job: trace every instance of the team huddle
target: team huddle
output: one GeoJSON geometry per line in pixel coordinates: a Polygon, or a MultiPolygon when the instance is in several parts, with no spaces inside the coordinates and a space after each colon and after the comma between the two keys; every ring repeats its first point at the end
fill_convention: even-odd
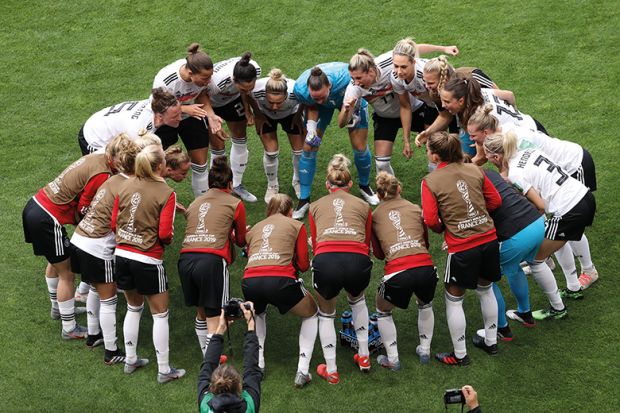
{"type": "Polygon", "coordinates": [[[196,44],[189,45],[187,56],[164,67],[155,76],[149,98],[110,105],[89,117],[77,135],[82,156],[32,197],[23,211],[24,232],[36,255],[47,258],[46,280],[51,304],[51,317],[62,321],[62,339],[85,339],[88,347],[103,345],[105,364],[123,363],[127,375],[150,363],[137,354],[138,330],[146,297],[153,319],[153,343],[157,353],[158,382],[165,383],[182,377],[186,371],[169,365],[169,283],[163,261],[164,246],[173,242],[175,213],[185,215],[185,233],[179,256],[178,270],[186,306],[196,307],[195,330],[203,355],[217,329],[223,305],[228,302],[231,277],[228,268],[236,257],[235,245],[244,249],[247,262],[240,281],[244,298],[254,304],[260,370],[265,370],[266,310],[269,304],[300,317],[299,356],[294,385],[301,388],[311,381],[310,364],[317,335],[325,358],[315,372],[332,385],[340,382],[336,361],[336,300],[344,288],[359,348],[352,361],[365,373],[371,368],[368,334],[369,313],[365,297],[373,266],[371,254],[384,262],[384,273],[376,293],[377,325],[386,351],[377,358],[378,365],[391,370],[401,369],[393,308],[407,309],[414,294],[417,307],[419,342],[415,350],[420,362],[463,366],[469,364],[463,303],[466,290],[475,290],[480,301],[483,323],[471,343],[491,355],[498,354],[497,340],[512,341],[509,319],[532,328],[537,321],[566,318],[565,300],[583,298],[583,291],[598,279],[584,230],[594,222],[596,180],[594,164],[589,152],[576,143],[553,138],[537,120],[517,109],[515,94],[499,88],[484,71],[474,67],[454,68],[443,55],[429,60],[419,56],[429,53],[459,54],[457,47],[417,44],[407,37],[378,57],[361,48],[348,62],[319,63],[292,80],[274,67],[266,78],[250,53],[216,63],[196,44]],[[429,250],[427,229],[444,234],[448,256],[443,276],[447,322],[454,349],[430,355],[434,326],[433,302],[439,277],[429,250]],[[258,201],[242,181],[249,160],[247,126],[254,126],[264,148],[266,218],[248,226],[245,204],[258,201]],[[420,183],[398,180],[390,161],[399,128],[403,134],[403,156],[411,158],[414,145],[426,148],[429,172],[421,183],[421,207],[400,196],[403,187],[420,183]],[[338,127],[348,129],[353,161],[343,154],[332,155],[326,173],[326,193],[311,198],[318,153],[336,109],[338,127]],[[291,185],[297,201],[280,191],[278,124],[286,132],[291,148],[291,185]],[[186,208],[179,204],[166,178],[181,182],[189,171],[195,200],[186,208]],[[530,308],[527,270],[550,302],[548,308],[534,311],[530,308]],[[124,350],[117,345],[116,312],[118,291],[123,291],[128,305],[123,325],[124,350]],[[86,295],[87,328],[75,323],[75,296],[86,295]],[[505,276],[518,308],[507,310],[498,282],[505,276]],[[552,270],[554,254],[566,278],[566,288],[559,289],[552,270]],[[300,274],[311,269],[314,295],[304,285],[300,274]],[[357,170],[360,198],[353,195],[352,163],[357,170]],[[373,121],[373,149],[368,144],[369,119],[373,121]],[[76,272],[83,280],[76,294],[73,289],[76,272]],[[76,226],[69,240],[65,224],[76,226]],[[480,168],[488,161],[499,171],[480,168]],[[371,185],[373,159],[377,178],[371,185]],[[230,138],[232,147],[226,156],[225,145],[230,138]],[[175,144],[180,137],[187,152],[175,144]]]}

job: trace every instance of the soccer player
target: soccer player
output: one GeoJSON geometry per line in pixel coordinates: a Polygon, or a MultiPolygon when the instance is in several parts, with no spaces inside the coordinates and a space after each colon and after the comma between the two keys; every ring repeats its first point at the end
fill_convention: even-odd
{"type": "Polygon", "coordinates": [[[372,220],[372,237],[373,253],[378,259],[385,260],[384,275],[380,283],[376,298],[378,316],[377,323],[387,355],[381,355],[376,359],[381,366],[395,371],[400,369],[400,364],[397,346],[397,335],[392,313],[394,307],[407,309],[412,296],[415,292],[418,311],[418,328],[420,343],[415,349],[422,363],[430,363],[430,349],[434,326],[434,317],[432,303],[438,278],[437,273],[428,250],[427,228],[423,222],[421,207],[401,198],[401,183],[393,176],[382,170],[376,177],[377,193],[381,201],[379,206],[374,210],[372,220]]]}
{"type": "MultiPolygon", "coordinates": [[[[181,105],[173,95],[160,88],[152,90],[151,98],[140,101],[127,101],[103,109],[92,115],[81,128],[78,134],[78,142],[83,155],[102,149],[115,137],[123,132],[132,139],[136,139],[146,132],[157,133],[160,128],[165,125],[176,128],[181,120],[181,105]]],[[[164,141],[164,147],[168,146],[164,141]]]]}
{"type": "Polygon", "coordinates": [[[254,119],[257,132],[261,138],[264,147],[263,162],[264,169],[267,179],[267,188],[264,199],[267,204],[272,196],[279,192],[278,173],[279,159],[279,147],[277,133],[278,123],[287,134],[292,150],[292,160],[293,172],[292,183],[296,196],[300,198],[299,167],[299,161],[301,157],[303,142],[301,119],[301,106],[293,92],[295,81],[285,77],[280,69],[275,68],[270,71],[269,76],[258,80],[250,96],[250,101],[254,110],[254,119]]]}
{"type": "MultiPolygon", "coordinates": [[[[486,157],[500,169],[506,171],[508,179],[541,211],[553,216],[546,222],[545,237],[530,267],[534,276],[543,271],[551,271],[542,261],[562,247],[568,241],[581,239],[586,227],[592,225],[596,207],[594,196],[588,188],[577,180],[570,176],[544,153],[537,149],[532,148],[519,151],[517,145],[518,140],[514,133],[508,132],[487,137],[483,145],[486,157]]],[[[533,313],[533,317],[540,320],[564,318],[567,314],[565,306],[556,299],[548,310],[540,310],[533,313]]],[[[554,286],[548,286],[544,291],[551,290],[554,286]]]]}
{"type": "MultiPolygon", "coordinates": [[[[293,219],[303,219],[309,208],[310,202],[311,188],[316,170],[317,156],[322,139],[336,109],[341,109],[343,105],[344,93],[351,80],[346,63],[333,62],[318,65],[302,73],[295,83],[294,92],[299,102],[305,105],[306,115],[306,126],[307,132],[299,165],[301,193],[299,202],[293,214],[293,219]]],[[[372,159],[367,143],[368,133],[368,117],[367,102],[363,99],[355,109],[352,122],[347,125],[352,148],[354,153],[354,161],[358,171],[360,193],[365,200],[372,205],[377,205],[379,201],[369,184],[372,159]]]]}
{"type": "Polygon", "coordinates": [[[186,221],[186,229],[178,264],[178,269],[186,305],[196,307],[195,330],[203,356],[218,325],[221,307],[229,301],[230,277],[228,267],[234,260],[234,244],[240,247],[245,246],[246,222],[246,212],[243,202],[230,194],[232,187],[232,173],[226,156],[221,156],[214,160],[209,172],[209,190],[192,202],[185,213],[186,221]]]}
{"type": "Polygon", "coordinates": [[[310,382],[312,378],[309,367],[318,330],[317,307],[315,300],[304,287],[302,278],[298,278],[299,273],[307,271],[309,267],[308,242],[306,230],[302,222],[292,219],[293,203],[288,195],[276,194],[271,199],[267,207],[267,218],[255,224],[246,234],[248,261],[243,275],[242,288],[245,299],[254,303],[256,315],[256,332],[259,342],[259,368],[265,369],[264,352],[266,333],[266,309],[268,304],[276,306],[281,314],[291,313],[302,318],[299,336],[299,361],[293,385],[300,388],[310,382]]]}
{"type": "Polygon", "coordinates": [[[126,355],[124,371],[129,374],[148,364],[148,359],[138,357],[136,353],[140,320],[146,296],[153,319],[153,343],[157,354],[158,368],[157,382],[164,383],[180,378],[185,374],[185,370],[172,368],[169,363],[169,312],[168,307],[169,299],[167,279],[162,259],[165,245],[172,243],[176,197],[173,189],[168,186],[162,176],[165,169],[165,155],[161,146],[149,145],[140,151],[136,157],[135,166],[135,177],[127,180],[116,197],[112,213],[111,227],[115,231],[117,246],[115,251],[117,283],[119,287],[124,290],[127,303],[127,311],[123,327],[126,355]]]}
{"type": "Polygon", "coordinates": [[[314,257],[312,261],[313,282],[319,304],[319,335],[326,363],[317,367],[317,374],[332,384],[337,384],[339,380],[336,363],[336,334],[334,323],[337,296],[343,288],[347,293],[347,299],[351,307],[353,325],[355,329],[358,343],[358,352],[354,357],[354,363],[364,372],[370,371],[370,362],[368,344],[368,312],[364,292],[370,281],[372,262],[369,257],[369,249],[372,227],[372,211],[367,203],[349,193],[350,189],[353,185],[349,168],[350,162],[342,153],[333,156],[328,166],[326,184],[329,194],[310,204],[309,219],[314,257]]]}
{"type": "Polygon", "coordinates": [[[444,280],[446,304],[446,316],[454,350],[449,353],[436,353],[436,359],[445,364],[462,366],[471,363],[467,354],[465,334],[466,322],[463,307],[464,295],[467,289],[475,289],[480,301],[484,325],[485,335],[484,340],[475,334],[473,344],[492,355],[497,354],[497,333],[498,309],[491,283],[500,280],[500,269],[499,248],[495,227],[488,213],[501,205],[501,198],[492,183],[477,166],[463,163],[463,155],[459,139],[457,135],[443,131],[432,134],[427,141],[427,155],[430,161],[437,164],[437,168],[423,179],[421,192],[424,221],[429,228],[438,233],[445,232],[444,236],[448,249],[448,256],[444,280]]]}

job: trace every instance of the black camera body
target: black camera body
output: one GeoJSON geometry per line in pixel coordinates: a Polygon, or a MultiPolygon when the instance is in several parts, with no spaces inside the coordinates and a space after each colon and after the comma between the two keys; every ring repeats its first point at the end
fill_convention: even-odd
{"type": "MultiPolygon", "coordinates": [[[[241,319],[245,317],[241,308],[244,302],[241,298],[231,298],[223,307],[225,317],[228,319],[241,319]]],[[[249,310],[249,306],[245,304],[245,308],[249,310]]]]}
{"type": "Polygon", "coordinates": [[[452,404],[465,404],[465,398],[463,393],[461,389],[449,389],[445,391],[444,396],[444,403],[445,405],[452,404]]]}

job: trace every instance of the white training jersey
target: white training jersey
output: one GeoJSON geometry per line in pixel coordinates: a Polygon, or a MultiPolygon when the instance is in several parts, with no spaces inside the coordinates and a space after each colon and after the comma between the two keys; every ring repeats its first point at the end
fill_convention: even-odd
{"type": "Polygon", "coordinates": [[[527,128],[533,130],[537,130],[536,124],[532,117],[526,114],[521,113],[512,105],[496,96],[493,89],[482,88],[481,91],[485,104],[491,104],[493,107],[492,115],[497,118],[501,127],[509,127],[510,125],[514,125],[527,128]]]}
{"type": "Polygon", "coordinates": [[[548,155],[537,149],[526,149],[517,153],[509,162],[508,178],[524,195],[532,188],[536,190],[544,201],[546,212],[555,216],[562,216],[571,210],[588,192],[588,188],[569,175],[551,159],[548,155]]]}
{"type": "MultiPolygon", "coordinates": [[[[156,74],[153,84],[153,88],[162,88],[174,95],[180,103],[186,105],[195,103],[195,99],[207,86],[198,86],[192,82],[187,82],[182,79],[180,73],[181,67],[186,64],[186,59],[180,59],[163,68],[156,74]]],[[[183,113],[183,119],[184,119],[190,116],[184,113],[183,113]]]]}
{"type": "Polygon", "coordinates": [[[532,148],[538,149],[546,154],[559,166],[570,175],[574,173],[580,168],[583,158],[583,149],[580,145],[573,142],[553,138],[539,131],[521,127],[513,126],[505,132],[513,132],[517,138],[517,146],[518,150],[522,150],[532,148]]]}
{"type": "Polygon", "coordinates": [[[132,139],[136,139],[145,132],[155,132],[154,115],[151,106],[150,99],[139,101],[132,101],[124,102],[102,109],[91,116],[86,122],[83,127],[83,134],[85,139],[90,146],[98,150],[103,148],[115,137],[121,133],[125,133],[132,139]]]}
{"type": "Polygon", "coordinates": [[[415,61],[415,71],[414,78],[409,82],[403,79],[398,78],[397,74],[392,70],[391,80],[394,92],[400,95],[404,93],[409,93],[419,101],[421,106],[422,101],[432,108],[436,108],[436,102],[431,98],[430,93],[423,78],[424,67],[428,59],[416,58],[415,61]]]}
{"type": "Polygon", "coordinates": [[[282,119],[292,115],[296,114],[299,108],[299,103],[293,91],[294,90],[295,80],[286,78],[287,86],[287,97],[280,108],[276,111],[271,109],[266,99],[266,84],[269,79],[268,77],[257,80],[257,81],[251,95],[256,102],[261,112],[272,119],[282,119]]]}
{"type": "MultiPolygon", "coordinates": [[[[214,72],[211,80],[207,87],[207,91],[213,107],[221,107],[233,101],[239,97],[239,91],[235,85],[233,79],[233,73],[234,67],[241,57],[235,57],[216,63],[214,66],[214,72]]],[[[256,69],[257,79],[261,74],[261,68],[254,60],[250,60],[250,62],[256,69]]]]}

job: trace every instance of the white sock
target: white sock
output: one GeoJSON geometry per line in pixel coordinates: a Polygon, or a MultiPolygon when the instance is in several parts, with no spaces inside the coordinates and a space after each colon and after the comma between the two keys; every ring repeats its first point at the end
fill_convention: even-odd
{"type": "Polygon", "coordinates": [[[209,150],[211,155],[210,159],[210,163],[209,167],[210,169],[213,165],[213,161],[217,158],[225,155],[225,149],[217,150],[211,149],[209,150]]]}
{"type": "Polygon", "coordinates": [[[432,302],[424,305],[418,305],[418,329],[420,342],[420,346],[424,353],[430,353],[431,344],[433,335],[434,327],[434,315],[432,302]]]}
{"type": "Polygon", "coordinates": [[[195,332],[198,339],[200,348],[204,357],[207,348],[210,340],[210,336],[207,328],[207,324],[206,320],[200,320],[197,318],[195,318],[195,332]]]}
{"type": "Polygon", "coordinates": [[[258,364],[260,368],[265,368],[264,352],[264,348],[266,336],[266,311],[261,314],[257,314],[255,318],[255,327],[256,333],[259,343],[259,357],[258,364]]]}
{"type": "Polygon", "coordinates": [[[392,363],[396,363],[399,359],[397,344],[397,332],[392,315],[392,311],[383,312],[377,309],[377,324],[379,332],[387,354],[388,360],[392,363]]]}
{"type": "Polygon", "coordinates": [[[368,309],[366,305],[365,297],[363,294],[360,298],[353,302],[349,301],[352,313],[352,322],[356,333],[358,344],[358,354],[361,356],[369,356],[368,339],[368,324],[369,320],[368,313],[368,309]]]}
{"type": "Polygon", "coordinates": [[[61,317],[62,323],[62,327],[64,331],[69,332],[73,330],[76,326],[75,317],[75,300],[76,299],[72,298],[68,300],[63,302],[58,301],[58,306],[61,317]]]}
{"type": "Polygon", "coordinates": [[[101,305],[100,312],[100,323],[104,341],[104,346],[106,350],[113,351],[117,350],[116,321],[116,308],[118,299],[116,295],[106,300],[100,300],[101,305]]]}
{"type": "Polygon", "coordinates": [[[100,298],[98,293],[95,288],[91,287],[88,295],[86,304],[87,316],[87,326],[89,335],[96,335],[101,333],[100,324],[100,298]]]}
{"type": "Polygon", "coordinates": [[[394,175],[394,173],[393,169],[391,165],[391,156],[375,156],[375,160],[376,172],[378,174],[382,171],[384,171],[392,175],[394,175]]]}
{"type": "Polygon", "coordinates": [[[498,311],[498,305],[492,287],[492,283],[487,286],[482,286],[478,285],[476,290],[480,303],[483,318],[485,334],[485,344],[489,346],[493,345],[497,343],[497,333],[498,311]]]}
{"type": "Polygon", "coordinates": [[[165,311],[164,313],[152,314],[153,320],[153,342],[156,352],[159,373],[166,374],[170,372],[169,357],[169,324],[168,320],[169,316],[169,311],[165,311]]]}
{"type": "Polygon", "coordinates": [[[233,175],[233,189],[242,183],[243,175],[247,166],[249,155],[247,147],[247,137],[233,138],[232,139],[232,145],[230,153],[230,162],[233,175]]]}
{"type": "Polygon", "coordinates": [[[463,301],[464,297],[457,297],[452,295],[446,291],[445,293],[446,311],[446,317],[454,349],[455,357],[462,358],[467,356],[465,331],[466,329],[466,321],[463,306],[463,301]]]}
{"type": "Polygon", "coordinates": [[[57,294],[57,290],[59,279],[58,277],[52,278],[46,276],[45,278],[48,290],[48,293],[52,308],[57,309],[58,309],[57,294]]]}
{"type": "Polygon", "coordinates": [[[208,184],[208,164],[201,165],[193,163],[191,163],[192,178],[191,183],[192,188],[195,198],[205,193],[209,189],[208,184]]]}
{"type": "Polygon", "coordinates": [[[90,290],[90,286],[89,284],[82,281],[78,284],[77,291],[80,293],[78,294],[84,295],[88,294],[90,290]]]}
{"type": "Polygon", "coordinates": [[[578,275],[573,253],[571,246],[568,242],[564,246],[555,252],[555,256],[563,271],[566,281],[567,288],[573,291],[581,290],[581,286],[578,280],[578,275]]]}
{"type": "Polygon", "coordinates": [[[327,367],[327,372],[332,373],[337,371],[336,360],[336,334],[334,321],[335,317],[335,312],[328,314],[324,314],[319,310],[318,320],[319,318],[318,326],[319,336],[323,352],[327,367]]]}
{"type": "Polygon", "coordinates": [[[263,158],[263,164],[268,186],[272,186],[273,187],[278,185],[279,151],[271,152],[264,151],[263,158]]]}
{"type": "Polygon", "coordinates": [[[293,150],[292,153],[292,158],[293,174],[292,181],[299,181],[299,162],[303,151],[302,150],[298,150],[298,151],[293,150]]]}
{"type": "Polygon", "coordinates": [[[575,255],[578,259],[580,263],[582,272],[594,271],[594,265],[592,261],[588,239],[584,233],[579,241],[568,241],[575,255]]]}
{"type": "Polygon", "coordinates": [[[564,306],[558,289],[556,280],[548,266],[542,261],[529,262],[533,277],[539,286],[546,295],[552,307],[557,310],[563,310],[564,306]]]}
{"type": "Polygon", "coordinates": [[[124,321],[123,328],[123,332],[125,344],[126,360],[126,364],[134,364],[137,360],[137,353],[138,337],[140,321],[144,305],[136,307],[127,304],[127,310],[124,321]]]}
{"type": "Polygon", "coordinates": [[[299,353],[298,370],[304,374],[308,374],[314,346],[318,332],[318,317],[316,313],[313,316],[302,319],[299,336],[299,353]]]}

